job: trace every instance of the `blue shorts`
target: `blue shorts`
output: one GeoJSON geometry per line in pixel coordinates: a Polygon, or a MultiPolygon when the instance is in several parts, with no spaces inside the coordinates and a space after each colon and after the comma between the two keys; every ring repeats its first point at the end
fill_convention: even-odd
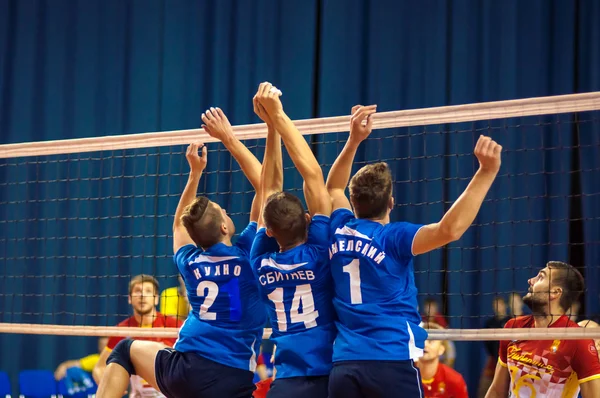
{"type": "Polygon", "coordinates": [[[272,383],[269,391],[267,394],[267,398],[328,398],[328,392],[329,376],[307,376],[305,377],[293,377],[281,379],[276,378],[272,383]]]}
{"type": "Polygon", "coordinates": [[[181,398],[185,397],[206,398],[221,398],[225,397],[238,398],[251,398],[255,387],[253,380],[254,374],[249,371],[223,365],[189,352],[180,352],[171,348],[159,350],[155,360],[155,377],[160,390],[167,398],[181,398]]]}
{"type": "Polygon", "coordinates": [[[334,363],[329,380],[329,398],[389,398],[401,396],[405,398],[424,398],[420,372],[411,359],[404,361],[345,361],[334,363]]]}

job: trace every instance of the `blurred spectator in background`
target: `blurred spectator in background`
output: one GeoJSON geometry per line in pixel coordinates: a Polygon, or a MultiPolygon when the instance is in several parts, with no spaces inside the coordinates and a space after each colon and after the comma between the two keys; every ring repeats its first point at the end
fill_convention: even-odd
{"type": "MultiPolygon", "coordinates": [[[[423,355],[416,364],[420,371],[425,398],[468,398],[467,386],[462,375],[450,367],[440,362],[440,357],[444,355],[447,346],[445,341],[435,340],[426,340],[423,355]]],[[[437,324],[432,322],[423,324],[426,329],[445,329],[437,324]]]]}
{"type": "Polygon", "coordinates": [[[444,328],[448,328],[448,323],[446,320],[445,316],[440,313],[439,307],[438,303],[436,299],[432,297],[427,297],[429,298],[425,299],[422,314],[422,318],[423,322],[428,323],[436,323],[444,328]]]}
{"type": "Polygon", "coordinates": [[[80,359],[68,360],[61,363],[56,369],[54,373],[55,379],[58,381],[64,378],[66,374],[68,369],[75,367],[82,369],[82,370],[91,374],[99,358],[101,353],[107,345],[108,337],[98,337],[98,349],[97,353],[91,354],[87,356],[80,359]]]}
{"type": "Polygon", "coordinates": [[[261,349],[259,354],[257,358],[257,362],[256,373],[258,375],[259,381],[261,381],[272,377],[273,373],[273,363],[270,359],[274,356],[270,353],[265,351],[263,345],[261,345],[261,349]]]}
{"type": "MultiPolygon", "coordinates": [[[[266,398],[267,394],[270,389],[272,381],[274,380],[276,375],[276,371],[273,365],[274,363],[276,347],[273,345],[273,353],[269,357],[269,362],[271,366],[272,371],[272,375],[256,383],[256,389],[253,394],[252,398],[266,398]]],[[[264,360],[267,355],[261,353],[264,360]]],[[[310,396],[305,398],[311,398],[310,396]]]]}
{"type": "MultiPolygon", "coordinates": [[[[600,325],[596,322],[592,320],[583,320],[578,323],[579,327],[588,328],[596,328],[600,327],[600,325]]],[[[595,339],[594,341],[596,349],[599,359],[600,361],[600,339],[595,339]]]]}
{"type": "Polygon", "coordinates": [[[160,295],[159,306],[159,310],[163,315],[174,317],[183,322],[187,317],[190,310],[185,283],[180,275],[178,275],[178,279],[179,285],[165,289],[160,295]]]}
{"type": "Polygon", "coordinates": [[[522,298],[522,297],[519,293],[515,292],[514,292],[510,294],[509,303],[510,311],[509,315],[513,317],[523,316],[524,314],[524,304],[522,298]]]}
{"type": "MultiPolygon", "coordinates": [[[[478,397],[484,398],[492,382],[494,375],[498,359],[499,341],[485,341],[484,345],[487,355],[486,363],[480,378],[478,393],[478,397]]],[[[497,296],[493,299],[492,306],[495,315],[486,321],[483,328],[492,328],[499,329],[504,328],[505,323],[510,319],[506,302],[501,296],[497,296]]]]}
{"type": "MultiPolygon", "coordinates": [[[[153,276],[141,274],[132,278],[129,284],[129,289],[128,300],[133,310],[133,315],[117,325],[121,327],[149,327],[153,328],[180,327],[182,322],[175,318],[165,316],[156,310],[159,299],[159,283],[153,276]]],[[[161,398],[165,396],[157,391],[139,376],[131,375],[131,389],[130,398],[146,397],[161,398]]],[[[114,348],[124,337],[110,337],[93,370],[93,376],[95,381],[99,384],[107,365],[106,361],[114,348]]],[[[175,344],[176,338],[156,338],[129,336],[128,338],[151,341],[161,342],[166,346],[171,347],[175,344]]]]}

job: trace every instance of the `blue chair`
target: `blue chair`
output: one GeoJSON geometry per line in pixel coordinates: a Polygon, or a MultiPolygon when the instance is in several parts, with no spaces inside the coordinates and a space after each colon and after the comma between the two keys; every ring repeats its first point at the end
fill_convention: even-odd
{"type": "Polygon", "coordinates": [[[58,382],[58,394],[64,398],[86,398],[94,396],[97,390],[97,386],[92,377],[92,375],[77,367],[73,367],[68,369],[67,369],[65,377],[58,382]]]}
{"type": "Polygon", "coordinates": [[[10,398],[12,393],[10,380],[8,375],[6,372],[0,371],[0,397],[10,398]]]}
{"type": "Polygon", "coordinates": [[[46,370],[24,370],[19,373],[19,386],[20,398],[56,398],[58,393],[58,388],[57,383],[54,378],[53,372],[46,370]]]}

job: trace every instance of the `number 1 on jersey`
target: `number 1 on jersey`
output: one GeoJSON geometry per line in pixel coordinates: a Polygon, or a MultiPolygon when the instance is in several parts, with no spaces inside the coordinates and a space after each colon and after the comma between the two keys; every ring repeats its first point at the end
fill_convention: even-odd
{"type": "Polygon", "coordinates": [[[349,274],[350,284],[350,296],[351,304],[362,304],[361,280],[360,275],[360,260],[358,259],[353,260],[342,268],[343,272],[349,274]]]}
{"type": "MultiPolygon", "coordinates": [[[[291,323],[296,323],[303,322],[307,329],[317,326],[316,320],[319,315],[318,311],[315,309],[311,286],[310,284],[304,284],[296,287],[290,310],[290,319],[291,323]],[[302,312],[299,312],[300,305],[302,305],[302,312]]],[[[282,332],[287,331],[287,317],[284,304],[284,292],[283,288],[276,288],[267,296],[274,304],[277,318],[278,330],[282,332]]]]}

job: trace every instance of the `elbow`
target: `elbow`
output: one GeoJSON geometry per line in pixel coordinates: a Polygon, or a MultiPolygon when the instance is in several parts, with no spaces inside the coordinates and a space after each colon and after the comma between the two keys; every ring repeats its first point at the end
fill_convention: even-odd
{"type": "Polygon", "coordinates": [[[444,223],[441,223],[440,230],[444,239],[448,243],[458,241],[464,234],[465,230],[456,226],[452,225],[448,225],[444,223]]]}

